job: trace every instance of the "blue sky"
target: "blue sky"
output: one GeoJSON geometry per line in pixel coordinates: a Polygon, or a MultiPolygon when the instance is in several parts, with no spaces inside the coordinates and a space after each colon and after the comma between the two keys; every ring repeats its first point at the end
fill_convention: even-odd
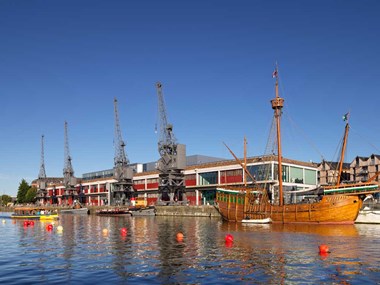
{"type": "Polygon", "coordinates": [[[349,111],[351,128],[346,161],[350,162],[356,155],[365,156],[380,152],[380,126],[378,122],[379,90],[380,2],[375,0],[270,1],[248,0],[236,1],[214,0],[175,1],[171,0],[154,1],[78,0],[73,1],[1,0],[0,5],[0,86],[1,109],[0,116],[0,194],[15,195],[22,177],[30,182],[38,176],[40,165],[40,136],[45,134],[45,163],[47,176],[62,176],[64,161],[64,121],[68,121],[70,149],[75,176],[81,177],[83,173],[112,168],[114,152],[113,146],[114,126],[113,97],[117,97],[122,132],[130,162],[150,162],[158,159],[156,125],[158,116],[155,83],[161,80],[169,120],[174,126],[174,133],[179,142],[187,145],[187,155],[199,154],[219,157],[232,158],[222,142],[226,142],[239,157],[243,156],[243,137],[247,136],[249,157],[264,153],[272,117],[270,102],[274,95],[274,81],[271,76],[276,62],[279,66],[281,96],[285,98],[283,122],[283,153],[285,157],[306,161],[334,160],[344,127],[342,115],[349,111]]]}

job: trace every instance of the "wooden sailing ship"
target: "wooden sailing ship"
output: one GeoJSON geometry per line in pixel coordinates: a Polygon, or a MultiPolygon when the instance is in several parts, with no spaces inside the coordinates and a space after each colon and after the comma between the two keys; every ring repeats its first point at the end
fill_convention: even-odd
{"type": "MultiPolygon", "coordinates": [[[[353,224],[358,215],[360,209],[362,205],[362,200],[356,195],[343,195],[339,194],[327,195],[321,195],[314,201],[288,204],[284,203],[283,184],[282,179],[278,179],[278,183],[277,187],[278,193],[278,201],[269,199],[268,191],[268,187],[243,187],[234,189],[221,187],[217,188],[217,201],[218,209],[224,219],[228,221],[240,222],[250,220],[256,220],[258,221],[268,219],[273,223],[303,223],[326,224],[353,224]]],[[[276,124],[277,152],[278,173],[277,177],[282,177],[281,123],[281,113],[284,103],[284,99],[278,96],[278,72],[277,67],[273,74],[276,79],[275,88],[275,97],[271,102],[272,107],[276,124]]],[[[245,165],[241,163],[241,166],[248,175],[250,174],[245,165]]]]}

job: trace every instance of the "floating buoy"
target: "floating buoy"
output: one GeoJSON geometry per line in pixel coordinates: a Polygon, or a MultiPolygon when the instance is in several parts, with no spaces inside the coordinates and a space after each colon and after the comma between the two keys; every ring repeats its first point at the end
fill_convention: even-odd
{"type": "Polygon", "coordinates": [[[232,235],[231,234],[227,234],[225,238],[225,241],[229,243],[232,243],[234,239],[232,235]]]}
{"type": "Polygon", "coordinates": [[[319,247],[319,253],[322,254],[330,253],[328,246],[324,244],[321,244],[319,247]]]}
{"type": "Polygon", "coordinates": [[[57,230],[58,232],[62,232],[63,230],[63,228],[60,224],[58,227],[57,225],[57,230]]]}
{"type": "Polygon", "coordinates": [[[53,229],[53,225],[52,224],[48,224],[47,226],[46,224],[46,230],[48,231],[52,231],[53,229]]]}
{"type": "Polygon", "coordinates": [[[102,231],[103,235],[107,235],[108,233],[108,229],[104,228],[102,231]]]}
{"type": "Polygon", "coordinates": [[[29,225],[32,226],[34,226],[34,221],[29,221],[29,225]]]}
{"type": "Polygon", "coordinates": [[[127,235],[127,229],[125,228],[121,228],[121,230],[120,231],[122,235],[127,235]]]}
{"type": "Polygon", "coordinates": [[[180,232],[179,231],[176,235],[177,242],[178,241],[183,241],[184,235],[180,232]]]}
{"type": "Polygon", "coordinates": [[[30,223],[29,221],[24,221],[23,225],[25,226],[23,227],[28,227],[30,223]]]}
{"type": "Polygon", "coordinates": [[[5,224],[6,222],[5,218],[4,220],[3,218],[2,223],[5,224]]]}

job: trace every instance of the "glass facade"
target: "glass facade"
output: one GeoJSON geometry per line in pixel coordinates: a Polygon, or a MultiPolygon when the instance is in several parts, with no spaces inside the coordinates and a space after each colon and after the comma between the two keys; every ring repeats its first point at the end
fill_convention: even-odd
{"type": "Polygon", "coordinates": [[[289,173],[289,177],[290,181],[288,182],[295,183],[304,183],[303,174],[303,169],[298,167],[290,166],[289,173]]]}
{"type": "MultiPolygon", "coordinates": [[[[247,166],[247,169],[252,176],[252,177],[256,179],[256,181],[260,181],[271,180],[272,178],[271,170],[272,166],[270,163],[266,163],[268,164],[257,165],[247,166]]],[[[251,177],[248,174],[247,181],[252,181],[251,177]]]]}
{"type": "Polygon", "coordinates": [[[203,185],[218,184],[218,172],[214,171],[216,172],[199,173],[199,185],[203,185]]]}
{"type": "Polygon", "coordinates": [[[305,182],[303,183],[308,184],[313,184],[313,185],[317,183],[317,172],[313,170],[305,169],[305,182]]]}

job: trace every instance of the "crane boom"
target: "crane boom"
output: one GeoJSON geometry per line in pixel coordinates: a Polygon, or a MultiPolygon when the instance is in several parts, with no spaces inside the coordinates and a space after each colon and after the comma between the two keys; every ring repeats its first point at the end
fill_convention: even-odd
{"type": "Polygon", "coordinates": [[[160,123],[159,144],[159,150],[160,154],[164,152],[165,152],[165,146],[175,145],[176,144],[176,140],[173,132],[173,128],[172,124],[168,123],[167,116],[167,114],[165,104],[162,92],[162,85],[159,81],[156,84],[158,99],[158,110],[160,119],[160,123]]]}
{"type": "MultiPolygon", "coordinates": [[[[66,121],[64,123],[64,171],[63,169],[64,178],[66,178],[70,179],[74,174],[74,172],[71,161],[72,160],[70,154],[69,146],[68,133],[68,125],[66,121]]],[[[65,181],[65,183],[69,183],[69,181],[65,181]]]]}
{"type": "Polygon", "coordinates": [[[115,151],[114,162],[115,166],[121,166],[128,165],[129,163],[125,151],[125,144],[122,137],[120,126],[119,116],[117,103],[117,99],[115,97],[114,99],[114,105],[115,125],[114,143],[115,151]]]}
{"type": "Polygon", "coordinates": [[[45,164],[44,159],[44,135],[42,135],[41,138],[41,152],[40,165],[40,169],[38,177],[39,179],[43,179],[46,178],[45,164]]]}
{"type": "Polygon", "coordinates": [[[46,189],[46,175],[44,159],[44,135],[42,135],[41,138],[41,151],[40,166],[40,170],[38,176],[38,183],[37,181],[38,189],[36,195],[39,204],[43,205],[46,201],[47,190],[46,189]]]}

